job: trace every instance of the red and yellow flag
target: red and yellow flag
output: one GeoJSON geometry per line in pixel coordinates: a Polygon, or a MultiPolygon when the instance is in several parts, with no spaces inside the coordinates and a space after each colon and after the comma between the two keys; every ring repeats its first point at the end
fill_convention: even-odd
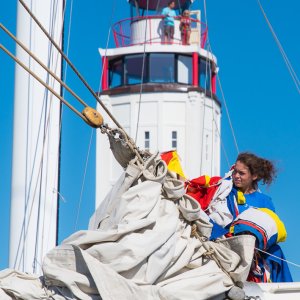
{"type": "Polygon", "coordinates": [[[181,165],[179,155],[178,157],[177,151],[173,150],[175,151],[170,151],[162,153],[161,155],[162,161],[163,159],[166,163],[169,171],[174,172],[184,179],[186,179],[186,177],[184,173],[181,165]]]}

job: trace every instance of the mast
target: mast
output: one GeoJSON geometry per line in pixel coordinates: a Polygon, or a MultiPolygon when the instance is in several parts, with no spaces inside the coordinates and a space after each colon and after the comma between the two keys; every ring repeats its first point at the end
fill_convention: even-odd
{"type": "MultiPolygon", "coordinates": [[[[201,14],[199,10],[191,11],[192,25],[190,45],[182,44],[179,28],[179,18],[175,18],[175,32],[172,44],[166,44],[164,37],[161,10],[170,1],[148,0],[150,1],[133,0],[128,3],[135,8],[136,16],[119,21],[113,27],[113,31],[116,47],[109,49],[100,49],[103,65],[102,88],[100,95],[101,100],[121,123],[123,127],[142,149],[147,149],[152,153],[176,150],[181,159],[181,163],[188,179],[194,178],[204,174],[212,176],[220,174],[220,131],[221,105],[216,95],[216,84],[217,60],[215,56],[204,47],[208,28],[200,20],[201,14]]],[[[109,152],[108,140],[99,133],[97,137],[96,200],[96,208],[100,203],[122,170],[109,152]]],[[[190,8],[191,0],[177,0],[175,8],[177,17],[181,14],[183,8],[190,8]]]]}
{"type": "MultiPolygon", "coordinates": [[[[57,223],[58,175],[60,128],[60,104],[55,97],[18,65],[15,66],[14,126],[11,198],[10,237],[9,267],[25,272],[40,273],[42,259],[46,253],[56,245],[57,223]]],[[[47,65],[57,76],[61,77],[61,56],[30,17],[22,5],[18,1],[17,20],[17,38],[21,41],[47,65]]],[[[34,0],[26,0],[25,3],[48,31],[58,45],[62,43],[63,18],[63,9],[64,1],[60,0],[56,1],[46,0],[42,1],[34,0]]],[[[60,85],[50,76],[32,59],[21,48],[17,47],[16,56],[40,77],[43,81],[48,83],[56,92],[60,93],[60,85]]]]}

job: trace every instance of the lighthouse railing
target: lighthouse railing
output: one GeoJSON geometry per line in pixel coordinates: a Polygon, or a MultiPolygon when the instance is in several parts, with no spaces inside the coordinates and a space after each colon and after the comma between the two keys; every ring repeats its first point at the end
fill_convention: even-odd
{"type": "MultiPolygon", "coordinates": [[[[113,25],[112,29],[116,47],[124,47],[147,44],[164,44],[164,34],[163,27],[164,17],[160,15],[153,15],[151,16],[139,16],[131,18],[127,18],[117,22],[113,25]]],[[[203,23],[196,19],[191,19],[191,31],[190,44],[196,44],[202,48],[204,48],[206,43],[207,33],[207,27],[205,23],[203,23]]],[[[175,26],[173,44],[183,44],[181,38],[181,33],[179,29],[180,17],[175,17],[175,26]]]]}

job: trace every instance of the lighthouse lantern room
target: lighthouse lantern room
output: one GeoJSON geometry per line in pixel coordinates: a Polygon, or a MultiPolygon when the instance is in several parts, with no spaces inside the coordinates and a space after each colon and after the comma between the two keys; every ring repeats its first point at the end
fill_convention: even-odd
{"type": "MultiPolygon", "coordinates": [[[[191,9],[191,0],[175,0],[174,36],[172,41],[166,41],[164,34],[164,17],[161,10],[167,6],[169,1],[149,0],[129,0],[130,17],[119,21],[113,25],[113,34],[115,42],[115,48],[99,50],[103,62],[102,90],[99,95],[101,100],[108,108],[123,127],[141,149],[147,149],[152,153],[176,150],[180,158],[185,175],[190,179],[206,174],[211,176],[220,174],[220,126],[221,106],[216,94],[216,82],[217,62],[216,57],[206,48],[207,26],[200,21],[200,10],[190,10],[191,30],[190,45],[183,43],[181,33],[179,29],[180,17],[185,9],[191,9]]],[[[98,133],[97,137],[96,206],[99,205],[122,171],[109,150],[109,143],[106,136],[98,133]]]]}

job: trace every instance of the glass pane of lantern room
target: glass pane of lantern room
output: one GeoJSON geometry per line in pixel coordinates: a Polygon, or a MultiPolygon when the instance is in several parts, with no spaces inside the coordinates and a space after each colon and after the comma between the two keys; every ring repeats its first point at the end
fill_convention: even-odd
{"type": "Polygon", "coordinates": [[[150,56],[149,65],[150,70],[149,74],[150,78],[150,82],[154,82],[165,83],[175,82],[175,67],[174,69],[175,61],[175,55],[173,54],[162,54],[164,53],[158,54],[159,53],[155,54],[151,54],[150,56]]]}
{"type": "Polygon", "coordinates": [[[188,84],[192,84],[192,56],[178,55],[178,83],[188,84]]]}
{"type": "Polygon", "coordinates": [[[110,64],[109,83],[110,88],[112,88],[123,85],[122,84],[122,80],[123,64],[121,59],[119,60],[114,61],[110,64]]]}
{"type": "Polygon", "coordinates": [[[201,59],[200,62],[199,70],[200,80],[200,85],[203,89],[208,90],[212,89],[211,88],[211,63],[203,59],[201,59]]]}
{"type": "Polygon", "coordinates": [[[139,54],[137,55],[130,55],[125,57],[125,84],[130,84],[128,85],[136,84],[140,84],[143,76],[143,82],[145,82],[147,77],[147,55],[139,54]],[[143,60],[145,57],[144,68],[143,65],[143,60]]]}

